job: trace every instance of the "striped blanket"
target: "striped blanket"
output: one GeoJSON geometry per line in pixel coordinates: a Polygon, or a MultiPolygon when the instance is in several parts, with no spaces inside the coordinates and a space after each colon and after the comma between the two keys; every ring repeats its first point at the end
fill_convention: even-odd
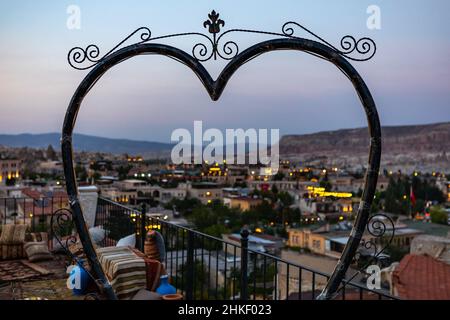
{"type": "Polygon", "coordinates": [[[100,263],[109,279],[114,290],[119,299],[126,299],[135,295],[140,289],[144,289],[146,286],[146,267],[144,259],[137,256],[129,247],[108,247],[104,248],[100,248],[96,250],[100,263]]]}

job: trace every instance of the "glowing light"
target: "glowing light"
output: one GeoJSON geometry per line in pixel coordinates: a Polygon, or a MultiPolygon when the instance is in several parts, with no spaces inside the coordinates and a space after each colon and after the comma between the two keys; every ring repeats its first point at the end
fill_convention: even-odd
{"type": "Polygon", "coordinates": [[[262,233],[262,229],[260,228],[256,228],[255,231],[257,233],[262,233]]]}
{"type": "Polygon", "coordinates": [[[345,217],[341,216],[339,218],[340,221],[344,220],[344,218],[345,217]]]}
{"type": "Polygon", "coordinates": [[[327,197],[346,198],[350,198],[353,196],[352,193],[338,192],[326,192],[324,187],[316,187],[308,186],[308,188],[307,189],[313,194],[317,196],[323,197],[327,197]]]}

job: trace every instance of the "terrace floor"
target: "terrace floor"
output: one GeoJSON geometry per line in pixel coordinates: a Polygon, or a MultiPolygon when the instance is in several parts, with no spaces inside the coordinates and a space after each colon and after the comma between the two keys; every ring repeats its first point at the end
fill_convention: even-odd
{"type": "Polygon", "coordinates": [[[85,297],[73,295],[71,290],[67,288],[66,283],[67,277],[66,270],[65,257],[60,255],[54,255],[53,260],[31,263],[26,260],[22,260],[0,261],[0,300],[79,300],[85,297]]]}

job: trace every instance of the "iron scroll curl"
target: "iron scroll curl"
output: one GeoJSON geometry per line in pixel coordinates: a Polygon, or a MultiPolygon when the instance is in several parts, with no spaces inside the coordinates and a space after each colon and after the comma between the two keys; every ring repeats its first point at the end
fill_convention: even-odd
{"type": "Polygon", "coordinates": [[[204,21],[203,26],[208,30],[209,34],[194,32],[177,33],[173,34],[152,37],[152,31],[147,27],[140,27],[132,32],[105,54],[101,56],[99,47],[93,43],[84,48],[80,47],[75,47],[70,50],[67,56],[67,59],[70,66],[78,70],[86,70],[91,68],[106,59],[107,56],[116,51],[131,39],[136,38],[139,40],[133,44],[142,44],[170,38],[191,36],[200,38],[203,41],[195,43],[192,48],[192,56],[200,62],[205,62],[212,59],[216,60],[220,58],[224,60],[231,60],[239,54],[240,50],[238,43],[234,40],[226,40],[226,36],[235,33],[247,33],[298,39],[302,38],[296,34],[295,29],[299,29],[307,35],[311,36],[313,40],[320,42],[330,47],[338,54],[350,60],[357,61],[367,61],[373,58],[376,53],[376,44],[371,38],[365,37],[358,39],[350,35],[344,36],[340,42],[340,49],[301,24],[297,22],[291,21],[284,23],[281,28],[281,32],[272,32],[248,29],[229,29],[221,34],[221,28],[225,26],[225,21],[219,18],[220,15],[213,10],[208,16],[208,20],[204,21]]]}
{"type": "MultiPolygon", "coordinates": [[[[240,29],[231,29],[217,36],[225,22],[221,23],[217,13],[213,12],[213,20],[210,16],[209,24],[205,21],[204,25],[212,33],[212,37],[199,33],[187,33],[151,38],[151,33],[145,29],[141,29],[149,38],[128,46],[117,49],[132,36],[138,34],[137,30],[102,57],[96,52],[88,57],[83,57],[89,53],[82,50],[77,58],[82,63],[87,61],[92,64],[77,69],[92,69],[83,80],[75,92],[68,107],[63,125],[61,146],[68,196],[76,200],[78,196],[77,184],[74,171],[72,136],[78,112],[85,97],[90,90],[109,69],[126,60],[139,55],[154,54],[165,56],[174,59],[190,68],[201,81],[213,101],[218,100],[231,77],[243,65],[260,55],[277,50],[288,50],[299,51],[316,56],[335,65],[351,82],[361,102],[366,115],[370,137],[369,158],[362,198],[349,240],[325,288],[318,299],[332,299],[338,290],[348,268],[352,262],[370,218],[370,209],[374,195],[380,166],[381,150],[381,127],[375,103],[369,89],[362,78],[348,60],[363,61],[370,59],[375,53],[377,47],[365,38],[358,40],[350,36],[344,37],[341,42],[342,50],[338,49],[303,27],[315,40],[307,39],[294,36],[293,26],[300,26],[292,22],[284,24],[282,33],[277,33],[240,29]],[[203,43],[194,45],[192,55],[180,49],[168,45],[152,42],[151,40],[188,35],[195,35],[207,38],[206,42],[210,47],[203,43]],[[225,35],[238,31],[276,36],[275,39],[260,42],[240,52],[237,43],[230,40],[223,42],[225,35]],[[230,61],[214,81],[201,62],[220,58],[230,61]],[[368,56],[364,58],[349,58],[354,52],[368,56]]],[[[90,260],[95,266],[98,262],[89,235],[84,227],[84,219],[81,207],[77,201],[71,201],[71,209],[77,223],[77,229],[90,260]]],[[[102,269],[97,266],[96,273],[106,286],[105,290],[110,298],[114,299],[115,295],[108,283],[102,269]]]]}

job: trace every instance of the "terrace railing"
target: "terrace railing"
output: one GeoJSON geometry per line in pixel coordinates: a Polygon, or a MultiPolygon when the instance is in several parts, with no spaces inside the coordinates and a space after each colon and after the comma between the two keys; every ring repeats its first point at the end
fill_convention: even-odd
{"type": "MultiPolygon", "coordinates": [[[[96,221],[96,225],[104,225],[108,235],[104,241],[105,246],[114,245],[114,241],[133,233],[137,235],[137,247],[142,249],[146,231],[153,229],[159,231],[164,239],[166,251],[163,262],[174,286],[189,300],[203,299],[224,300],[313,300],[319,295],[331,275],[283,259],[268,253],[250,249],[248,245],[249,232],[245,229],[241,232],[239,241],[233,242],[208,235],[189,228],[160,219],[147,216],[145,210],[136,210],[103,198],[99,198],[96,221]]],[[[333,298],[343,300],[392,299],[396,298],[382,291],[368,289],[364,284],[354,281],[343,280],[337,295],[333,298]]]]}
{"type": "Polygon", "coordinates": [[[37,198],[25,197],[5,197],[0,199],[0,227],[7,224],[23,224],[28,225],[28,232],[47,232],[49,235],[49,245],[51,249],[53,245],[53,237],[50,225],[51,215],[56,211],[63,208],[69,208],[68,199],[67,197],[41,197],[37,198]]]}

